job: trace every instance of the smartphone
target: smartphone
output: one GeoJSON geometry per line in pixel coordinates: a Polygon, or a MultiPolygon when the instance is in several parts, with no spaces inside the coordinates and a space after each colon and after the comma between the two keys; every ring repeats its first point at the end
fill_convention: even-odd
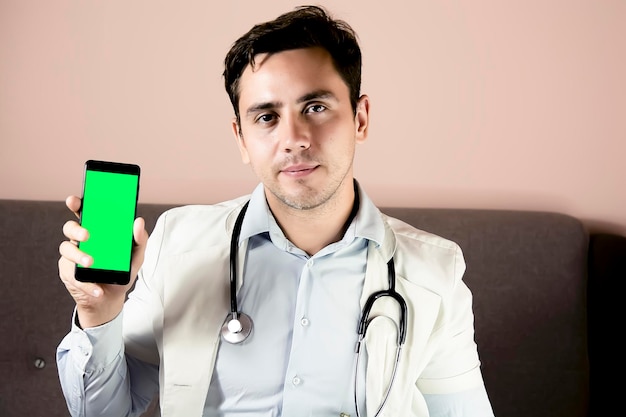
{"type": "Polygon", "coordinates": [[[84,172],[82,206],[80,212],[80,223],[89,233],[89,239],[79,243],[79,248],[93,258],[93,263],[89,268],[79,264],[76,265],[75,276],[78,281],[125,285],[129,283],[131,270],[131,257],[133,245],[133,225],[136,215],[139,190],[140,166],[133,164],[105,161],[89,160],[85,162],[84,172]]]}

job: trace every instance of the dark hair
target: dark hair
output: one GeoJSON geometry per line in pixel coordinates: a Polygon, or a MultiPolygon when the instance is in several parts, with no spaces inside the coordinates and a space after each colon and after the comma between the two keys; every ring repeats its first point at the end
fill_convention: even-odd
{"type": "Polygon", "coordinates": [[[345,21],[333,19],[321,6],[301,6],[292,11],[282,14],[274,20],[256,25],[233,44],[224,61],[225,67],[223,75],[226,89],[233,107],[238,124],[240,120],[238,105],[239,101],[239,81],[242,74],[248,65],[254,66],[255,56],[264,53],[270,54],[288,50],[312,47],[321,47],[329,53],[337,71],[349,88],[351,103],[354,113],[360,93],[362,57],[356,33],[345,21]]]}

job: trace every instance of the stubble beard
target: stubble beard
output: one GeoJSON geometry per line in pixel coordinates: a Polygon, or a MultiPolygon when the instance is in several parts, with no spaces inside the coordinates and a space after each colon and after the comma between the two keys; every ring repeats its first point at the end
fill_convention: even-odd
{"type": "Polygon", "coordinates": [[[331,179],[330,183],[326,184],[321,190],[308,185],[305,180],[298,180],[297,182],[301,188],[296,195],[289,194],[279,185],[270,191],[279,201],[288,207],[295,210],[314,210],[326,204],[336,196],[349,171],[345,171],[341,177],[331,179]]]}

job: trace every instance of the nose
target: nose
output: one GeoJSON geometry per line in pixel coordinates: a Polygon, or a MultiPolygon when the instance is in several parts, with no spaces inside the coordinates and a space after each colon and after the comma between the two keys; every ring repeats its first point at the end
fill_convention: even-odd
{"type": "Polygon", "coordinates": [[[309,125],[303,119],[300,114],[293,114],[283,118],[281,126],[281,138],[285,152],[290,152],[309,149],[311,142],[311,130],[309,125]]]}

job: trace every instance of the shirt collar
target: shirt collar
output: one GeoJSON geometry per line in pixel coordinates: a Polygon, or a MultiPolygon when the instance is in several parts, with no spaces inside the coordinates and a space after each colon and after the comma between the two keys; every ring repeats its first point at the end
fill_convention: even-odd
{"type": "MultiPolygon", "coordinates": [[[[379,246],[382,244],[385,232],[385,227],[379,210],[363,190],[359,183],[355,181],[360,199],[359,209],[355,217],[346,231],[344,239],[362,238],[372,241],[379,246]]],[[[250,201],[242,225],[239,243],[243,242],[253,236],[265,233],[275,232],[280,230],[270,210],[265,197],[264,186],[260,182],[250,195],[250,201]]]]}

